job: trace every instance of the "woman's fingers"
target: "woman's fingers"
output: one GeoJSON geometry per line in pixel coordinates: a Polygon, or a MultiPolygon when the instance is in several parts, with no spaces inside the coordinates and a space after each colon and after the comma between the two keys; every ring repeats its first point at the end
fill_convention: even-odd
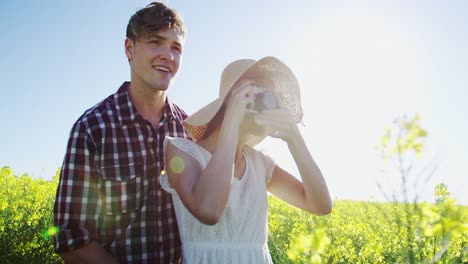
{"type": "Polygon", "coordinates": [[[255,102],[255,97],[253,92],[252,85],[247,81],[243,81],[232,88],[232,93],[228,102],[227,108],[228,108],[227,118],[235,121],[240,123],[244,120],[245,114],[248,110],[252,108],[255,102]]]}
{"type": "Polygon", "coordinates": [[[253,106],[255,99],[251,83],[248,81],[244,81],[237,85],[234,89],[232,95],[232,99],[245,108],[249,109],[249,107],[253,107],[253,106]]]}

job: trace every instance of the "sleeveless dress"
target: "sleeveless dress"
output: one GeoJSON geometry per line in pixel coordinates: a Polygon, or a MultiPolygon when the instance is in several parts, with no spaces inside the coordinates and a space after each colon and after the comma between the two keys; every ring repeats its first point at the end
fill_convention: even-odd
{"type": "MultiPolygon", "coordinates": [[[[196,263],[205,264],[214,263],[251,264],[272,263],[268,245],[268,236],[267,219],[268,203],[266,186],[271,177],[274,166],[273,159],[250,147],[245,147],[243,151],[246,162],[245,174],[239,179],[233,177],[230,193],[226,207],[221,218],[217,224],[212,226],[204,224],[194,217],[185,207],[176,192],[170,185],[166,174],[160,175],[160,182],[163,189],[171,194],[178,224],[183,250],[183,263],[189,264],[196,263]]],[[[184,138],[170,138],[166,136],[164,147],[170,141],[174,146],[195,158],[204,170],[211,157],[211,153],[195,143],[184,138]]]]}

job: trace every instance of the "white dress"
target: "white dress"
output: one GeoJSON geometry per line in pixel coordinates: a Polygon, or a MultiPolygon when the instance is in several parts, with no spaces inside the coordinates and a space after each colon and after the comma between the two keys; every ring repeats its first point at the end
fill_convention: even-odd
{"type": "MultiPolygon", "coordinates": [[[[175,190],[171,188],[166,175],[160,175],[160,182],[164,190],[171,193],[178,224],[183,250],[183,263],[201,263],[205,264],[214,263],[253,264],[272,263],[267,242],[268,235],[267,220],[268,203],[266,186],[271,176],[274,166],[272,159],[252,148],[246,147],[243,151],[246,162],[245,172],[241,179],[233,178],[229,198],[222,217],[217,224],[212,226],[204,224],[194,217],[184,206],[175,190]]],[[[202,168],[205,168],[211,157],[210,153],[199,145],[184,138],[170,138],[166,136],[165,147],[169,141],[176,147],[198,160],[202,168]]]]}

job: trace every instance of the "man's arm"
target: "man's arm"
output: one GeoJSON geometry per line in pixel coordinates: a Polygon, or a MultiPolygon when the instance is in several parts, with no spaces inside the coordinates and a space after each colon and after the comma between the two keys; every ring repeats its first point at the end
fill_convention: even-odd
{"type": "Polygon", "coordinates": [[[96,242],[93,240],[90,244],[82,248],[61,254],[60,255],[66,264],[80,264],[87,263],[92,264],[96,263],[103,264],[119,263],[113,256],[106,251],[96,242]]]}
{"type": "Polygon", "coordinates": [[[95,241],[99,240],[99,233],[97,224],[97,220],[100,213],[96,208],[101,207],[102,201],[99,196],[97,182],[99,171],[97,163],[94,159],[96,151],[96,146],[92,138],[86,125],[79,121],[73,126],[67,146],[67,150],[61,172],[54,208],[54,225],[59,228],[59,232],[54,236],[56,252],[60,254],[67,263],[93,263],[93,257],[97,260],[101,258],[106,259],[112,257],[95,241]]]}

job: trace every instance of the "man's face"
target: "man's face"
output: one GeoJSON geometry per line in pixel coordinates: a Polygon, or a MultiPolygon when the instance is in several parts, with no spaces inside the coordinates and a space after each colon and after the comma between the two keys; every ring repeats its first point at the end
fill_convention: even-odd
{"type": "Polygon", "coordinates": [[[129,58],[131,69],[131,81],[133,85],[151,89],[153,91],[165,91],[169,88],[171,81],[176,75],[180,65],[182,54],[184,37],[175,29],[166,29],[134,41],[127,39],[125,43],[125,49],[128,60],[129,58]]]}

